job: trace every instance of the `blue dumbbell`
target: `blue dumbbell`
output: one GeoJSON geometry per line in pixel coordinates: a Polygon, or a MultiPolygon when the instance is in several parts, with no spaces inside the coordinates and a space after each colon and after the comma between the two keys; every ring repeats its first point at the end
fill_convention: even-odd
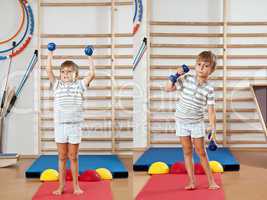
{"type": "MultiPolygon", "coordinates": [[[[174,84],[176,83],[178,78],[179,78],[180,74],[176,73],[176,74],[171,75],[168,77],[170,81],[174,84]]],[[[184,73],[186,73],[190,71],[189,67],[187,65],[183,64],[182,66],[184,73]]]]}
{"type": "Polygon", "coordinates": [[[56,48],[56,44],[51,42],[52,43],[49,43],[47,47],[49,51],[54,51],[56,48]]]}
{"type": "Polygon", "coordinates": [[[209,142],[208,147],[208,149],[212,151],[216,151],[217,147],[218,148],[216,143],[215,140],[211,139],[209,142]]]}
{"type": "Polygon", "coordinates": [[[88,56],[92,56],[94,50],[93,46],[89,46],[91,45],[87,46],[84,50],[85,54],[88,56]]]}
{"type": "Polygon", "coordinates": [[[214,138],[213,137],[216,137],[214,136],[212,137],[212,131],[211,129],[209,132],[208,130],[208,138],[209,142],[208,145],[208,149],[212,151],[215,151],[218,147],[214,138]]]}

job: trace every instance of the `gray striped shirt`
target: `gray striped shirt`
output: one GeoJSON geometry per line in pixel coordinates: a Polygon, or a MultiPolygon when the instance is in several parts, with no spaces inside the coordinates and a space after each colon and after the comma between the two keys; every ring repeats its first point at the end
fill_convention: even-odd
{"type": "Polygon", "coordinates": [[[55,122],[60,123],[71,123],[82,122],[83,120],[83,116],[82,112],[83,108],[83,92],[87,89],[83,80],[78,80],[74,82],[68,83],[64,83],[64,82],[60,80],[56,80],[53,87],[54,93],[54,118],[55,122]]]}
{"type": "Polygon", "coordinates": [[[196,76],[191,74],[185,74],[183,78],[179,78],[177,82],[177,83],[180,87],[179,89],[181,90],[180,97],[176,105],[176,111],[175,116],[180,120],[191,123],[194,122],[199,122],[203,120],[204,120],[204,116],[207,105],[215,105],[215,97],[214,88],[208,83],[210,82],[206,82],[200,85],[197,82],[196,76]]]}

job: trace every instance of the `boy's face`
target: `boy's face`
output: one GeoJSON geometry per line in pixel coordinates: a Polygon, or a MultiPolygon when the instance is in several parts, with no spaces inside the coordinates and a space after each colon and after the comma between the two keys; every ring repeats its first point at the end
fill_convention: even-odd
{"type": "Polygon", "coordinates": [[[64,82],[72,82],[75,78],[75,72],[73,68],[74,67],[63,67],[60,71],[60,79],[64,82]]]}
{"type": "Polygon", "coordinates": [[[196,68],[195,66],[197,76],[201,77],[202,78],[208,78],[208,77],[212,72],[212,64],[209,62],[199,59],[198,59],[196,63],[196,68]]]}

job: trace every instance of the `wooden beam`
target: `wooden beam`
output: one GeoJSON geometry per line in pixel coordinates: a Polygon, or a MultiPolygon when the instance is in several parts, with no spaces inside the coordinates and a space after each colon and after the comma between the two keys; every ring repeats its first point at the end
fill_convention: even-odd
{"type": "MultiPolygon", "coordinates": [[[[252,76],[247,76],[241,77],[243,76],[240,76],[236,77],[227,77],[227,80],[233,80],[231,81],[238,80],[267,80],[267,76],[261,76],[263,77],[255,76],[256,77],[252,76]]],[[[152,76],[151,75],[150,80],[167,80],[168,77],[166,76],[152,76]]],[[[225,81],[224,78],[224,76],[218,77],[212,76],[208,79],[211,80],[221,80],[225,81]]]]}
{"type": "MultiPolygon", "coordinates": [[[[124,75],[113,75],[114,78],[118,80],[119,79],[124,80],[128,80],[128,79],[132,80],[132,75],[128,76],[124,75]]],[[[96,76],[95,79],[98,80],[109,80],[113,77],[111,76],[96,76]]],[[[48,80],[48,77],[46,76],[41,76],[41,79],[44,80],[48,80]]],[[[81,76],[78,78],[82,79],[86,76],[81,76]]]]}
{"type": "MultiPolygon", "coordinates": [[[[44,7],[101,7],[112,6],[112,3],[107,1],[105,2],[82,2],[76,3],[62,2],[58,3],[50,2],[45,2],[41,3],[41,6],[44,7]]],[[[133,5],[133,2],[131,1],[116,1],[115,5],[118,6],[126,6],[133,5]]]]}
{"type": "MultiPolygon", "coordinates": [[[[234,134],[261,134],[265,132],[262,130],[234,130],[228,129],[227,132],[229,135],[234,134]]],[[[176,133],[176,131],[174,130],[155,130],[155,129],[150,132],[153,134],[160,134],[175,135],[176,133]]],[[[217,130],[216,133],[220,135],[224,134],[223,133],[223,130],[217,130]]]]}
{"type": "MultiPolygon", "coordinates": [[[[83,49],[87,46],[85,45],[57,45],[57,49],[83,49]]],[[[111,47],[111,45],[107,44],[100,44],[102,45],[97,44],[93,44],[94,49],[110,49],[111,47]]],[[[113,47],[116,48],[133,48],[133,45],[131,44],[117,44],[113,47]]],[[[42,45],[41,46],[42,49],[47,49],[47,44],[44,44],[42,45]]]]}
{"type": "Polygon", "coordinates": [[[115,149],[116,145],[115,142],[116,126],[115,115],[116,117],[115,109],[116,99],[114,98],[115,96],[115,74],[115,58],[116,60],[115,53],[115,48],[114,50],[115,44],[115,11],[114,13],[115,5],[115,0],[111,0],[111,61],[110,59],[111,65],[111,105],[111,109],[112,107],[111,114],[111,129],[112,149],[112,153],[115,153],[115,149]]]}
{"type": "Polygon", "coordinates": [[[223,0],[223,131],[224,129],[223,136],[223,146],[227,146],[227,124],[228,120],[227,109],[227,79],[228,81],[227,72],[227,65],[228,59],[227,61],[228,55],[228,51],[227,47],[228,41],[227,35],[228,37],[228,33],[227,18],[228,20],[227,14],[228,14],[227,10],[228,6],[228,2],[227,0],[223,0]]]}
{"type": "MultiPolygon", "coordinates": [[[[174,33],[158,32],[157,32],[150,33],[150,36],[153,37],[185,37],[190,38],[194,37],[199,38],[223,38],[223,33],[174,33]]],[[[256,38],[267,37],[267,33],[229,33],[228,36],[228,38],[232,38],[247,37],[254,37],[256,38]]]]}
{"type": "MultiPolygon", "coordinates": [[[[254,100],[253,98],[247,97],[240,98],[242,97],[238,98],[228,98],[227,101],[234,102],[250,102],[254,100]]],[[[177,98],[169,98],[155,97],[151,97],[150,100],[153,101],[177,101],[177,98]]],[[[217,98],[216,101],[223,101],[223,98],[217,98]]]]}
{"type": "MultiPolygon", "coordinates": [[[[110,127],[100,127],[102,128],[98,127],[85,127],[81,129],[83,130],[81,131],[110,131],[113,129],[110,127]]],[[[118,131],[131,131],[134,129],[131,127],[117,127],[113,130],[118,131]]],[[[41,127],[41,131],[48,132],[54,131],[54,127],[41,127]]]]}
{"type": "MultiPolygon", "coordinates": [[[[152,59],[194,59],[194,60],[196,59],[196,55],[175,55],[165,54],[167,55],[161,54],[153,54],[149,57],[152,59]]],[[[227,59],[245,59],[243,60],[252,59],[267,59],[267,55],[227,55],[227,59]]],[[[223,59],[223,55],[217,55],[217,58],[218,60],[223,59]]]]}
{"type": "MultiPolygon", "coordinates": [[[[43,33],[42,35],[41,33],[41,38],[51,38],[49,39],[54,38],[110,38],[111,36],[111,34],[110,33],[102,34],[50,34],[52,33],[48,34],[43,33]]],[[[132,33],[117,33],[116,32],[115,37],[132,37],[132,33]]]]}
{"type": "MultiPolygon", "coordinates": [[[[232,112],[236,113],[237,112],[252,112],[254,113],[258,111],[255,109],[249,109],[243,108],[237,109],[239,108],[235,108],[233,109],[229,109],[225,110],[228,112],[226,113],[232,112]]],[[[151,112],[175,112],[176,110],[175,108],[171,109],[167,108],[157,108],[153,107],[155,108],[151,108],[151,112]]],[[[216,109],[216,111],[217,113],[222,112],[223,112],[223,109],[216,109]]]]}
{"type": "MultiPolygon", "coordinates": [[[[115,65],[115,68],[118,69],[132,69],[132,65],[115,65]]],[[[96,66],[96,70],[103,69],[111,69],[111,65],[96,65],[95,68],[96,66]]],[[[79,65],[79,69],[84,69],[88,70],[88,65],[79,65]]],[[[60,66],[56,66],[54,65],[51,67],[55,70],[59,70],[60,68],[60,66]]],[[[41,66],[41,69],[44,70],[45,70],[45,66],[41,66]]]]}
{"type": "MultiPolygon", "coordinates": [[[[79,59],[84,60],[88,59],[87,56],[83,55],[57,55],[53,56],[53,59],[57,60],[62,59],[79,59]]],[[[94,59],[111,59],[111,55],[96,55],[92,56],[93,58],[94,59]]],[[[134,57],[131,55],[115,55],[113,56],[117,59],[131,59],[134,57]]],[[[47,59],[47,55],[42,55],[41,58],[42,60],[46,60],[47,59]]]]}
{"type": "MultiPolygon", "coordinates": [[[[223,22],[209,22],[189,21],[151,21],[150,24],[152,26],[224,26],[224,24],[228,26],[266,26],[267,24],[267,22],[266,21],[244,22],[229,22],[224,20],[223,22]]],[[[225,15],[227,13],[226,9],[226,5],[224,8],[225,15]]]]}
{"type": "MultiPolygon", "coordinates": [[[[242,69],[251,70],[263,69],[267,69],[267,65],[261,65],[249,66],[251,65],[245,66],[235,66],[237,65],[233,66],[229,65],[227,67],[228,70],[238,70],[242,69]]],[[[176,69],[177,67],[177,65],[151,65],[150,68],[153,69],[163,70],[176,69]]],[[[216,70],[223,70],[223,66],[216,66],[216,70]]],[[[190,69],[195,69],[195,67],[191,65],[190,64],[190,69]]]]}
{"type": "MultiPolygon", "coordinates": [[[[85,142],[93,142],[97,141],[98,142],[102,142],[111,141],[111,138],[109,137],[82,137],[82,141],[85,142]]],[[[116,137],[115,140],[117,142],[132,142],[133,140],[133,138],[127,137],[116,137]]],[[[51,137],[47,138],[44,137],[40,139],[42,140],[40,141],[45,142],[54,142],[55,140],[54,136],[52,139],[51,137]]]]}
{"type": "MultiPolygon", "coordinates": [[[[155,43],[150,44],[151,48],[206,48],[224,48],[224,45],[222,44],[171,44],[155,43]]],[[[226,48],[267,48],[267,44],[230,44],[226,46],[228,47],[226,48]]]]}

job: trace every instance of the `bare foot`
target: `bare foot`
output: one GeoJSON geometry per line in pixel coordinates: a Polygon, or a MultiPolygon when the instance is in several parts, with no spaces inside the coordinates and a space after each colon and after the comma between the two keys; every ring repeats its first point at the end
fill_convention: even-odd
{"type": "Polygon", "coordinates": [[[214,190],[216,190],[220,188],[220,186],[219,186],[214,182],[210,184],[209,185],[209,189],[214,190]]]}
{"type": "Polygon", "coordinates": [[[64,186],[62,187],[63,186],[59,186],[58,189],[57,188],[54,192],[53,190],[53,195],[61,195],[62,194],[64,190],[64,186]]]}
{"type": "Polygon", "coordinates": [[[82,191],[78,186],[77,188],[75,188],[73,193],[76,195],[80,195],[84,193],[83,189],[82,191]]]}
{"type": "Polygon", "coordinates": [[[194,190],[196,187],[194,182],[189,182],[185,187],[186,190],[194,190]]]}

